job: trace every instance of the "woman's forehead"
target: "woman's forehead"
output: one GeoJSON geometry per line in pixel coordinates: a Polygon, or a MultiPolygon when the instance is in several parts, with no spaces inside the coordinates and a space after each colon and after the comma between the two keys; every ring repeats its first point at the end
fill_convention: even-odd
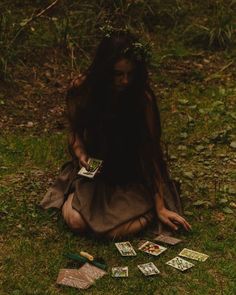
{"type": "Polygon", "coordinates": [[[134,68],[134,63],[129,60],[125,58],[122,58],[116,62],[114,66],[114,69],[117,71],[124,71],[129,72],[133,70],[134,68]]]}

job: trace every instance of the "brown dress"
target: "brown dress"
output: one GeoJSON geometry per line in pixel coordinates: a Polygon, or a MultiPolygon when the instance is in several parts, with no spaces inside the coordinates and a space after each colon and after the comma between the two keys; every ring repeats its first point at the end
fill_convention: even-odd
{"type": "MultiPolygon", "coordinates": [[[[132,119],[128,110],[120,116],[119,111],[113,112],[109,111],[103,113],[103,119],[100,118],[97,123],[87,127],[86,132],[85,141],[88,153],[92,157],[102,159],[104,163],[101,173],[93,179],[89,179],[78,175],[79,165],[77,160],[71,151],[72,160],[62,166],[61,172],[55,182],[49,189],[41,202],[41,206],[46,209],[54,207],[60,209],[63,205],[69,194],[73,193],[72,207],[80,213],[92,231],[97,234],[103,234],[116,227],[131,220],[142,216],[151,211],[155,212],[154,196],[155,192],[153,188],[142,175],[138,147],[148,141],[151,133],[138,123],[143,121],[132,119]],[[140,132],[147,135],[148,136],[140,136],[140,132]],[[139,143],[141,137],[143,142],[139,143]]],[[[167,208],[180,214],[182,213],[181,205],[179,196],[173,182],[169,180],[164,184],[164,201],[167,208]]],[[[153,121],[152,118],[155,114],[153,109],[154,105],[147,99],[146,113],[147,117],[147,121],[153,121]]],[[[160,123],[155,121],[156,125],[160,123]]]]}

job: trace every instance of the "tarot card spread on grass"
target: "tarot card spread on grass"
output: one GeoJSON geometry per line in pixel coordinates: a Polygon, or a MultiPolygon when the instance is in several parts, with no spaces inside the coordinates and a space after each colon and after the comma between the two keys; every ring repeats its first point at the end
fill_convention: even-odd
{"type": "Polygon", "coordinates": [[[128,277],[128,267],[126,266],[124,267],[113,267],[112,270],[112,276],[115,277],[128,277]]]}
{"type": "Polygon", "coordinates": [[[175,245],[181,242],[182,240],[172,237],[163,235],[158,235],[160,236],[155,237],[154,240],[157,241],[165,243],[171,245],[175,245]]]}
{"type": "Polygon", "coordinates": [[[126,241],[127,242],[123,242],[115,243],[115,245],[119,251],[122,256],[135,256],[137,255],[130,242],[126,241]]]}
{"type": "Polygon", "coordinates": [[[106,272],[94,266],[87,263],[86,263],[79,269],[61,269],[58,276],[57,280],[57,284],[59,284],[73,287],[81,289],[86,289],[90,287],[95,281],[101,277],[106,274],[106,272]]]}
{"type": "Polygon", "coordinates": [[[139,251],[140,250],[152,255],[157,256],[159,255],[166,250],[168,249],[164,247],[157,244],[153,243],[149,241],[148,241],[146,242],[139,247],[139,251]]]}
{"type": "Polygon", "coordinates": [[[93,178],[97,172],[98,170],[101,166],[103,161],[98,159],[93,158],[89,158],[88,162],[89,166],[89,170],[88,170],[84,167],[83,167],[79,170],[78,174],[89,178],[93,178]]]}
{"type": "Polygon", "coordinates": [[[166,264],[171,266],[181,271],[184,271],[194,266],[195,265],[179,257],[176,257],[174,258],[166,263],[166,264]]]}
{"type": "Polygon", "coordinates": [[[142,273],[146,276],[155,275],[160,273],[160,272],[154,264],[155,263],[149,262],[151,263],[147,263],[139,265],[138,266],[138,267],[142,273]]]}
{"type": "Polygon", "coordinates": [[[179,253],[179,256],[185,257],[191,259],[204,262],[205,261],[206,261],[209,256],[205,254],[195,251],[185,248],[179,253]]]}

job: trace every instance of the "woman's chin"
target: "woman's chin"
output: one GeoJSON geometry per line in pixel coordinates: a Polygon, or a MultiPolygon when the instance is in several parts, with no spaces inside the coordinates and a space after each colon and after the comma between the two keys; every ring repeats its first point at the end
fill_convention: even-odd
{"type": "Polygon", "coordinates": [[[119,86],[115,87],[115,92],[119,94],[125,93],[127,91],[128,87],[126,86],[119,86]]]}

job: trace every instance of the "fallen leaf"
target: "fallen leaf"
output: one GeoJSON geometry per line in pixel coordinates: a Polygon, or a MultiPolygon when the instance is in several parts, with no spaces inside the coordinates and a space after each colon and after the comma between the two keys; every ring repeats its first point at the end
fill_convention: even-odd
{"type": "Polygon", "coordinates": [[[199,200],[195,202],[191,205],[196,206],[202,206],[207,203],[205,202],[207,201],[202,200],[199,200]]]}
{"type": "Polygon", "coordinates": [[[234,148],[235,150],[236,148],[236,141],[234,141],[230,143],[230,147],[234,148]]]}
{"type": "Polygon", "coordinates": [[[235,208],[236,208],[236,203],[234,202],[230,202],[229,205],[230,207],[235,208]]]}
{"type": "Polygon", "coordinates": [[[190,102],[186,99],[179,99],[178,101],[181,105],[185,105],[189,103],[190,102]]]}
{"type": "Polygon", "coordinates": [[[196,149],[196,151],[200,152],[204,150],[206,148],[202,145],[197,145],[195,149],[196,149]]]}
{"type": "Polygon", "coordinates": [[[221,199],[217,202],[220,204],[224,204],[228,202],[228,200],[224,198],[222,199],[221,199]]]}
{"type": "Polygon", "coordinates": [[[223,212],[227,214],[232,214],[235,212],[233,210],[228,207],[226,207],[222,209],[223,212]]]}
{"type": "Polygon", "coordinates": [[[181,133],[180,134],[181,139],[186,139],[188,136],[189,135],[185,132],[181,133]]]}
{"type": "Polygon", "coordinates": [[[184,177],[191,179],[195,178],[194,177],[194,176],[193,172],[189,171],[188,173],[187,171],[183,173],[184,177]]]}
{"type": "Polygon", "coordinates": [[[217,221],[224,221],[225,219],[225,215],[223,213],[219,212],[220,213],[215,213],[214,216],[217,221]]]}
{"type": "Polygon", "coordinates": [[[189,216],[193,216],[195,214],[193,212],[189,211],[184,211],[184,215],[189,216]]]}

